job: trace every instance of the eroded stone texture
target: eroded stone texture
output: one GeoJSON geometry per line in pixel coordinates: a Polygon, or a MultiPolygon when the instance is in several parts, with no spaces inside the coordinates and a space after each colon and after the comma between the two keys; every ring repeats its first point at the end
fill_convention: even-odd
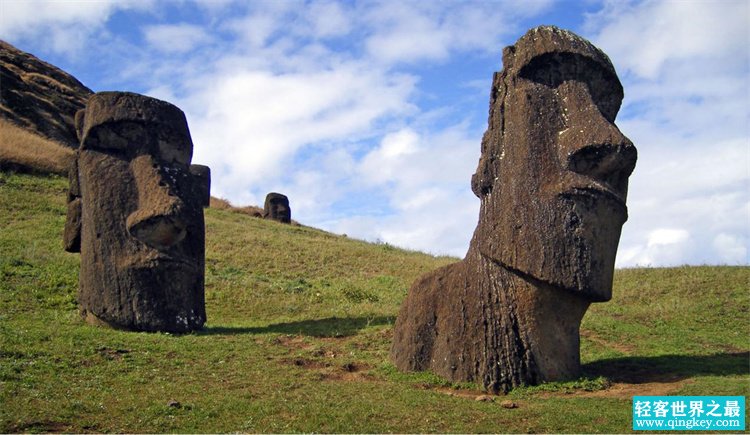
{"type": "Polygon", "coordinates": [[[264,209],[263,218],[273,220],[284,223],[291,223],[291,212],[287,196],[279,193],[272,192],[267,194],[264,205],[264,209]]]}
{"type": "Polygon", "coordinates": [[[503,70],[493,76],[488,127],[482,141],[480,161],[472,180],[472,189],[481,201],[479,221],[465,259],[421,277],[411,288],[398,316],[391,353],[392,360],[401,370],[430,370],[453,381],[475,381],[494,391],[506,391],[515,386],[576,377],[580,372],[579,324],[590,303],[611,299],[614,260],[622,225],[628,217],[625,202],[628,178],[636,163],[636,149],[613,123],[623,97],[622,87],[607,56],[589,42],[568,31],[546,26],[533,29],[503,51],[503,70]]]}
{"type": "Polygon", "coordinates": [[[210,178],[209,167],[190,164],[193,147],[185,116],[178,108],[166,102],[137,94],[117,92],[101,92],[89,98],[85,111],[76,114],[75,123],[80,142],[76,160],[71,169],[68,214],[64,237],[65,250],[81,253],[78,299],[82,314],[88,321],[118,328],[137,330],[183,332],[201,328],[206,319],[204,296],[204,249],[205,241],[203,207],[208,205],[210,178]]]}
{"type": "Polygon", "coordinates": [[[74,148],[78,146],[73,125],[73,114],[84,106],[87,99],[93,92],[71,75],[54,66],[39,59],[31,54],[18,49],[4,41],[0,40],[0,119],[5,119],[26,130],[53,140],[61,144],[74,148]]]}

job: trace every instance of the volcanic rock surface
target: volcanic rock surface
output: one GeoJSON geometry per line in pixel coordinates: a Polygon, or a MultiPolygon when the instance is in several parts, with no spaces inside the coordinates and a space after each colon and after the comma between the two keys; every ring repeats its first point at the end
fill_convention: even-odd
{"type": "Polygon", "coordinates": [[[84,107],[87,99],[93,92],[71,75],[29,53],[20,50],[5,41],[0,40],[0,117],[9,121],[24,129],[76,149],[78,143],[74,126],[74,117],[76,112],[84,107]]]}
{"type": "Polygon", "coordinates": [[[64,245],[67,252],[81,252],[78,300],[82,314],[88,322],[131,330],[185,332],[201,328],[206,320],[204,289],[205,251],[205,230],[203,208],[209,205],[210,169],[203,165],[191,165],[193,146],[185,117],[181,110],[167,102],[136,94],[120,92],[100,92],[90,98],[85,109],[77,118],[81,143],[71,170],[68,200],[68,217],[64,233],[64,245]]]}
{"type": "Polygon", "coordinates": [[[503,52],[503,70],[494,76],[490,98],[489,124],[482,141],[480,161],[470,184],[481,202],[479,220],[465,259],[421,277],[411,288],[396,321],[391,357],[398,369],[409,371],[428,370],[454,381],[474,381],[493,391],[506,391],[516,386],[579,377],[580,322],[590,303],[611,299],[614,261],[622,225],[627,219],[626,197],[628,180],[636,161],[636,149],[614,124],[624,92],[609,58],[591,43],[570,32],[549,26],[533,28],[503,52]]]}

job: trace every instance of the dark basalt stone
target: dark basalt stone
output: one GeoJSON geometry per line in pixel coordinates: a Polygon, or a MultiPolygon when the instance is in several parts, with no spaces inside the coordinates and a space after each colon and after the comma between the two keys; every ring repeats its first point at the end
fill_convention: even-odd
{"type": "Polygon", "coordinates": [[[287,196],[279,193],[272,192],[266,195],[264,206],[263,218],[277,221],[283,223],[291,223],[291,212],[287,196]]]}
{"type": "Polygon", "coordinates": [[[181,110],[166,102],[136,94],[120,92],[96,93],[89,99],[85,110],[75,114],[75,126],[81,141],[75,162],[71,168],[67,223],[64,234],[65,250],[81,253],[78,300],[82,315],[90,322],[131,330],[184,332],[201,328],[206,320],[204,296],[205,241],[203,207],[208,205],[210,176],[209,167],[190,164],[193,146],[185,117],[181,110]]]}
{"type": "Polygon", "coordinates": [[[413,284],[397,318],[390,358],[400,370],[430,370],[453,381],[474,381],[493,391],[506,391],[516,386],[578,377],[580,371],[579,324],[590,303],[610,300],[615,256],[622,226],[627,218],[626,197],[628,179],[636,163],[636,149],[613,123],[623,97],[622,86],[608,57],[591,43],[570,32],[549,26],[533,28],[503,52],[503,70],[493,76],[488,126],[483,138],[478,168],[471,181],[472,190],[481,200],[479,221],[464,260],[429,273],[413,284]]]}

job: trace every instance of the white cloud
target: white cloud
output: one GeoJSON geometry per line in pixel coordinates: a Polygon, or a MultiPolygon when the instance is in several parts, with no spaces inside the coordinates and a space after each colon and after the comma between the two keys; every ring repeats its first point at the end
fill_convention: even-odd
{"type": "Polygon", "coordinates": [[[442,129],[418,133],[412,128],[404,128],[384,136],[379,146],[373,149],[362,159],[360,170],[365,182],[373,184],[393,184],[401,188],[411,188],[425,186],[448,186],[469,189],[471,175],[478,159],[480,134],[476,132],[469,132],[463,124],[447,125],[442,129]]]}
{"type": "Polygon", "coordinates": [[[408,166],[410,162],[406,159],[408,156],[413,155],[419,151],[419,136],[411,129],[406,128],[395,132],[391,133],[384,136],[379,146],[368,153],[363,160],[361,166],[360,170],[363,177],[363,181],[375,184],[385,183],[393,180],[395,175],[403,175],[409,168],[403,166],[408,166]]]}
{"type": "Polygon", "coordinates": [[[0,4],[0,38],[15,42],[27,40],[39,41],[56,53],[71,55],[76,55],[88,41],[89,37],[101,28],[115,11],[129,9],[146,10],[152,7],[153,2],[149,0],[95,1],[15,0],[2,0],[0,4]]]}
{"type": "Polygon", "coordinates": [[[153,46],[156,50],[171,53],[185,53],[195,49],[199,45],[207,43],[212,39],[208,32],[201,26],[184,23],[179,24],[159,25],[148,26],[144,28],[144,34],[147,42],[153,46]]]}
{"type": "Polygon", "coordinates": [[[647,244],[647,248],[661,247],[659,246],[681,244],[688,240],[690,236],[686,230],[680,229],[661,228],[650,232],[648,237],[647,244]]]}
{"type": "MultiPolygon", "coordinates": [[[[469,131],[463,123],[448,126],[436,131],[418,131],[408,126],[385,135],[379,145],[362,158],[357,169],[360,180],[368,186],[374,186],[387,194],[390,214],[369,227],[364,235],[371,240],[380,240],[399,246],[435,253],[447,253],[460,257],[465,253],[478,216],[479,201],[470,190],[470,179],[478,158],[480,133],[469,131]]],[[[351,232],[358,227],[351,218],[338,223],[338,232],[351,232]]]]}
{"type": "Polygon", "coordinates": [[[209,13],[216,14],[224,11],[230,6],[234,3],[236,3],[236,0],[191,0],[201,8],[209,13]]]}
{"type": "Polygon", "coordinates": [[[243,41],[249,44],[249,48],[259,48],[264,46],[271,35],[279,28],[280,24],[279,19],[269,14],[254,14],[229,22],[226,27],[235,32],[243,39],[243,41]]]}
{"type": "Polygon", "coordinates": [[[402,62],[411,63],[426,61],[443,61],[457,51],[482,51],[496,55],[502,47],[501,38],[516,30],[518,18],[536,14],[549,7],[551,1],[541,0],[524,2],[520,4],[511,1],[499,2],[472,2],[442,3],[407,1],[401,2],[383,2],[371,4],[360,12],[372,31],[365,41],[365,46],[370,56],[374,61],[390,64],[402,62]]]}
{"type": "Polygon", "coordinates": [[[618,263],[624,263],[629,266],[631,265],[646,266],[687,264],[682,261],[685,252],[694,249],[694,243],[689,232],[685,229],[667,228],[658,228],[648,233],[646,237],[646,245],[621,249],[619,253],[618,263]]]}
{"type": "Polygon", "coordinates": [[[738,237],[734,235],[724,233],[720,233],[713,239],[713,249],[720,255],[719,260],[729,265],[746,264],[749,262],[747,245],[748,241],[748,237],[738,237]]]}
{"type": "Polygon", "coordinates": [[[346,6],[336,2],[330,1],[314,1],[308,8],[307,15],[312,27],[312,34],[318,38],[336,37],[348,34],[352,28],[352,22],[351,11],[346,11],[346,6]]]}
{"type": "Polygon", "coordinates": [[[428,3],[421,3],[422,9],[418,9],[419,3],[404,2],[392,3],[387,7],[380,7],[370,11],[369,18],[378,25],[382,26],[382,30],[369,37],[366,42],[367,49],[371,56],[386,62],[408,61],[414,62],[426,59],[443,59],[449,54],[448,39],[450,35],[439,27],[439,17],[429,16],[427,8],[428,3]]]}
{"type": "Polygon", "coordinates": [[[188,104],[191,109],[191,129],[195,142],[203,145],[196,147],[196,159],[226,171],[215,185],[219,193],[228,196],[246,190],[260,181],[277,182],[287,175],[287,168],[296,152],[320,142],[331,141],[356,141],[370,132],[380,118],[408,113],[412,109],[407,100],[414,84],[411,78],[403,76],[386,76],[374,70],[363,70],[359,65],[347,65],[337,69],[275,75],[265,71],[239,71],[204,78],[206,86],[190,98],[188,104]]]}
{"type": "Polygon", "coordinates": [[[624,227],[617,262],[618,266],[700,264],[721,262],[738,263],[736,251],[727,244],[714,243],[718,234],[724,234],[734,240],[747,240],[750,223],[750,204],[748,166],[749,151],[741,141],[696,144],[670,138],[666,133],[656,136],[650,130],[643,134],[640,129],[633,129],[631,136],[639,148],[639,161],[632,177],[628,202],[630,219],[624,227]],[[664,237],[689,234],[689,240],[675,238],[674,243],[664,248],[664,237]],[[666,233],[657,231],[662,228],[678,228],[685,233],[666,233]]]}
{"type": "Polygon", "coordinates": [[[616,65],[626,68],[645,78],[655,79],[672,61],[689,60],[693,62],[732,61],[731,57],[740,50],[747,50],[748,38],[748,17],[750,13],[750,4],[744,0],[725,0],[721,1],[646,1],[638,3],[610,2],[602,12],[589,17],[589,27],[600,27],[596,41],[615,61],[616,65]]]}
{"type": "MultiPolygon", "coordinates": [[[[480,201],[467,190],[454,190],[450,191],[427,188],[411,197],[407,196],[401,197],[400,212],[383,215],[357,215],[341,218],[330,224],[323,226],[334,232],[368,240],[384,242],[404,248],[435,254],[463,257],[466,253],[471,235],[476,225],[480,201]]],[[[399,197],[394,196],[393,201],[399,204],[399,197]]]]}

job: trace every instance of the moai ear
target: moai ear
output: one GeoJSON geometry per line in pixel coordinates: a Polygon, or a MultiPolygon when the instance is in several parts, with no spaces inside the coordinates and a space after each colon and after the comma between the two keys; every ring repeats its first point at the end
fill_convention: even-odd
{"type": "Polygon", "coordinates": [[[502,104],[497,102],[497,98],[504,98],[504,92],[501,90],[503,77],[500,73],[495,72],[493,76],[493,82],[490,94],[490,103],[488,127],[483,136],[481,143],[481,150],[477,170],[472,176],[471,181],[471,186],[472,190],[477,197],[482,199],[492,191],[495,182],[499,175],[498,170],[499,160],[502,154],[501,151],[504,131],[503,110],[497,107],[502,104]]]}
{"type": "Polygon", "coordinates": [[[67,217],[63,237],[64,249],[68,252],[80,252],[81,234],[81,214],[82,214],[79,182],[78,175],[78,151],[72,161],[68,172],[69,178],[69,186],[67,208],[67,217]]]}
{"type": "Polygon", "coordinates": [[[192,164],[189,169],[194,178],[194,184],[202,205],[204,207],[208,207],[210,202],[210,186],[211,180],[209,167],[204,165],[192,164]]]}
{"type": "Polygon", "coordinates": [[[471,182],[471,187],[474,194],[481,199],[491,192],[492,190],[495,178],[495,170],[494,166],[496,163],[494,158],[486,153],[484,151],[480,158],[476,172],[472,175],[471,182]]]}
{"type": "Polygon", "coordinates": [[[84,123],[85,109],[79,109],[75,114],[74,119],[74,123],[77,136],[79,143],[81,142],[82,136],[84,123]]]}

